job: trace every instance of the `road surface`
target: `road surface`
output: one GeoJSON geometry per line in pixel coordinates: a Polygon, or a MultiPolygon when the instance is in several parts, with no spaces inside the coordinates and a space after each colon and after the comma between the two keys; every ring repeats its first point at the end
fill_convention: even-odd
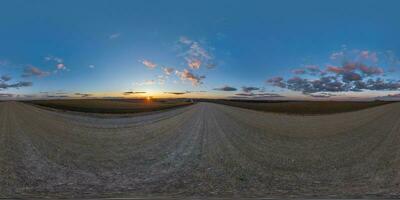
{"type": "Polygon", "coordinates": [[[383,197],[400,197],[400,103],[391,104],[354,112],[319,116],[301,116],[267,113],[209,103],[199,103],[187,107],[141,116],[108,118],[81,115],[47,110],[18,102],[2,102],[0,106],[0,197],[142,197],[146,196],[183,197],[326,197],[334,198],[383,197]]]}

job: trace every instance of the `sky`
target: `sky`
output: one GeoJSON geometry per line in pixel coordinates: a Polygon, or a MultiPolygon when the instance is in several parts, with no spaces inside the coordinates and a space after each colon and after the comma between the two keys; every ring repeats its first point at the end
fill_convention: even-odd
{"type": "Polygon", "coordinates": [[[398,11],[400,1],[344,0],[327,1],[313,0],[269,0],[236,1],[228,0],[177,1],[151,0],[87,0],[83,1],[73,0],[23,0],[1,0],[0,8],[0,99],[53,98],[109,98],[113,97],[138,98],[149,96],[163,98],[225,98],[248,99],[327,99],[331,100],[352,99],[400,99],[400,15],[398,11]]]}

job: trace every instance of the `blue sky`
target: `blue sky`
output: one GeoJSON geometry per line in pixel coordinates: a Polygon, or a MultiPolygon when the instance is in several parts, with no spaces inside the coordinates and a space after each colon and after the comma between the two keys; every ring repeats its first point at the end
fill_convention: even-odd
{"type": "Polygon", "coordinates": [[[79,97],[78,93],[93,97],[110,96],[137,97],[145,96],[178,97],[288,98],[352,98],[357,97],[396,96],[400,87],[400,44],[399,1],[343,1],[321,1],[317,0],[289,1],[233,1],[229,0],[209,1],[103,1],[99,0],[71,1],[33,1],[0,1],[0,76],[4,76],[0,81],[0,91],[2,98],[15,97],[29,97],[62,96],[79,97]],[[319,69],[319,73],[311,73],[310,69],[319,69]],[[323,86],[317,85],[316,81],[323,82],[323,86]]]}

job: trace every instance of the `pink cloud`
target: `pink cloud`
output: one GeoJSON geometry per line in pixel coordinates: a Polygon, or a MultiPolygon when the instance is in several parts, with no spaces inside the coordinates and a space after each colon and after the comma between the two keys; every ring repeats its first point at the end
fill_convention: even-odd
{"type": "Polygon", "coordinates": [[[190,68],[195,69],[199,69],[202,63],[200,60],[194,59],[192,60],[188,59],[188,64],[190,68]]]}
{"type": "Polygon", "coordinates": [[[376,52],[371,52],[367,50],[363,50],[365,51],[361,51],[359,54],[360,58],[367,60],[369,60],[375,63],[378,62],[378,57],[376,52]]]}
{"type": "Polygon", "coordinates": [[[336,73],[336,74],[343,73],[345,70],[341,67],[328,65],[326,70],[329,72],[336,73]]]}
{"type": "Polygon", "coordinates": [[[60,70],[65,70],[66,68],[66,66],[62,63],[60,63],[56,65],[57,69],[60,70]]]}
{"type": "Polygon", "coordinates": [[[188,70],[186,69],[185,68],[182,72],[178,71],[176,71],[176,73],[181,80],[187,80],[191,81],[191,82],[193,86],[199,86],[197,85],[202,84],[202,80],[206,77],[205,76],[201,76],[195,75],[188,70]]]}
{"type": "Polygon", "coordinates": [[[361,64],[358,67],[359,70],[363,73],[367,75],[381,75],[385,72],[384,71],[382,68],[378,67],[369,67],[365,65],[361,64]]]}
{"type": "Polygon", "coordinates": [[[158,65],[156,64],[151,61],[147,60],[144,60],[140,62],[142,63],[142,64],[146,66],[146,67],[150,69],[153,69],[158,65]]]}

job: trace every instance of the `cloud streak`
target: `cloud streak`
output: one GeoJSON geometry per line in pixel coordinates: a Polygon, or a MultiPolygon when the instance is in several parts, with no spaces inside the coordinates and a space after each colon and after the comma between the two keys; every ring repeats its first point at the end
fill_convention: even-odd
{"type": "Polygon", "coordinates": [[[45,77],[51,74],[49,73],[51,72],[43,71],[37,67],[33,66],[29,66],[25,68],[23,73],[22,76],[23,77],[30,77],[34,76],[41,77],[45,77]]]}
{"type": "Polygon", "coordinates": [[[76,93],[73,95],[80,96],[82,98],[88,97],[92,96],[92,94],[84,93],[76,93]]]}
{"type": "Polygon", "coordinates": [[[150,69],[154,69],[157,65],[157,64],[149,60],[144,60],[140,61],[143,65],[150,69]]]}
{"type": "Polygon", "coordinates": [[[248,93],[249,93],[253,91],[260,90],[260,88],[256,87],[249,87],[243,86],[242,89],[243,92],[248,93]]]}
{"type": "Polygon", "coordinates": [[[221,91],[237,91],[237,88],[226,85],[225,86],[218,88],[214,88],[214,90],[221,91]]]}
{"type": "Polygon", "coordinates": [[[114,33],[110,35],[109,38],[110,39],[112,40],[115,39],[119,38],[121,35],[120,33],[114,33]]]}
{"type": "Polygon", "coordinates": [[[186,92],[163,92],[166,94],[180,95],[182,95],[190,93],[189,91],[184,91],[186,92]]]}
{"type": "Polygon", "coordinates": [[[147,92],[137,91],[127,91],[129,92],[124,92],[123,95],[131,95],[140,94],[144,94],[147,92]]]}

